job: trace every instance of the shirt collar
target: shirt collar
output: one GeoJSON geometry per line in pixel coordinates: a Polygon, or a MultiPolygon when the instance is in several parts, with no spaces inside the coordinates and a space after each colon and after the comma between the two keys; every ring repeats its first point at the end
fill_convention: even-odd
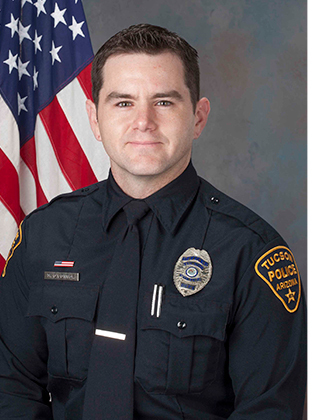
{"type": "MultiPolygon", "coordinates": [[[[164,187],[150,196],[144,199],[166,230],[173,232],[188,207],[195,197],[199,188],[200,181],[194,168],[191,162],[181,175],[164,187]]],[[[112,219],[125,205],[133,199],[122,191],[114,179],[110,170],[103,204],[103,227],[107,230],[112,219]]]]}

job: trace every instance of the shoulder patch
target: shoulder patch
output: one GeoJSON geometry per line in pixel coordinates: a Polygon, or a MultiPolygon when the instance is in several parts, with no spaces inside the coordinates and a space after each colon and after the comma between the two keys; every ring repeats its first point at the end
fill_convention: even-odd
{"type": "Polygon", "coordinates": [[[17,247],[21,244],[22,240],[22,229],[21,229],[23,221],[20,224],[18,231],[14,239],[7,259],[3,270],[2,277],[4,277],[6,273],[7,266],[9,261],[12,257],[17,247]]]}
{"type": "Polygon", "coordinates": [[[276,296],[282,303],[288,312],[292,313],[296,311],[298,308],[301,296],[301,284],[300,275],[293,255],[289,248],[282,246],[278,246],[271,249],[260,257],[255,264],[255,270],[259,277],[266,282],[276,296]]]}

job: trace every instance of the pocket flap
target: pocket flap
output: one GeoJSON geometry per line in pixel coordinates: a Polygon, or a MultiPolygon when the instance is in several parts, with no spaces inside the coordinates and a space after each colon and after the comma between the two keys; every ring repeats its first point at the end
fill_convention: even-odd
{"type": "Polygon", "coordinates": [[[158,318],[150,315],[150,301],[145,304],[147,315],[142,317],[141,329],[158,329],[167,331],[178,337],[184,337],[200,335],[213,337],[224,342],[226,333],[226,327],[228,319],[230,305],[226,303],[222,303],[206,300],[193,301],[188,301],[189,298],[180,298],[180,300],[167,295],[162,305],[161,316],[158,318]]]}
{"type": "Polygon", "coordinates": [[[57,322],[62,319],[67,318],[80,318],[88,321],[92,321],[94,317],[99,291],[99,287],[97,286],[74,285],[62,284],[58,285],[54,284],[47,284],[43,285],[38,285],[31,287],[29,297],[29,303],[27,317],[38,316],[44,317],[53,322],[57,322]]]}

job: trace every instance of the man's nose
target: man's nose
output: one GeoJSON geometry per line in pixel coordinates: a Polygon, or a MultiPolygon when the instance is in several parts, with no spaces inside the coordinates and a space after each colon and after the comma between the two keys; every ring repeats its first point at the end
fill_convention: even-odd
{"type": "Polygon", "coordinates": [[[151,131],[155,129],[156,127],[156,121],[154,109],[150,105],[146,104],[142,104],[144,105],[139,105],[136,110],[135,116],[133,124],[133,128],[143,132],[147,131],[151,131]]]}

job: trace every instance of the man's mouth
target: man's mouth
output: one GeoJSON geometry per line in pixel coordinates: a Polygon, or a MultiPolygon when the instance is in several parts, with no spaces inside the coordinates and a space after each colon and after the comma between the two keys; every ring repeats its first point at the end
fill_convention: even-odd
{"type": "Polygon", "coordinates": [[[139,147],[152,147],[157,146],[162,144],[161,142],[157,141],[131,141],[127,143],[131,144],[132,146],[139,147]]]}

